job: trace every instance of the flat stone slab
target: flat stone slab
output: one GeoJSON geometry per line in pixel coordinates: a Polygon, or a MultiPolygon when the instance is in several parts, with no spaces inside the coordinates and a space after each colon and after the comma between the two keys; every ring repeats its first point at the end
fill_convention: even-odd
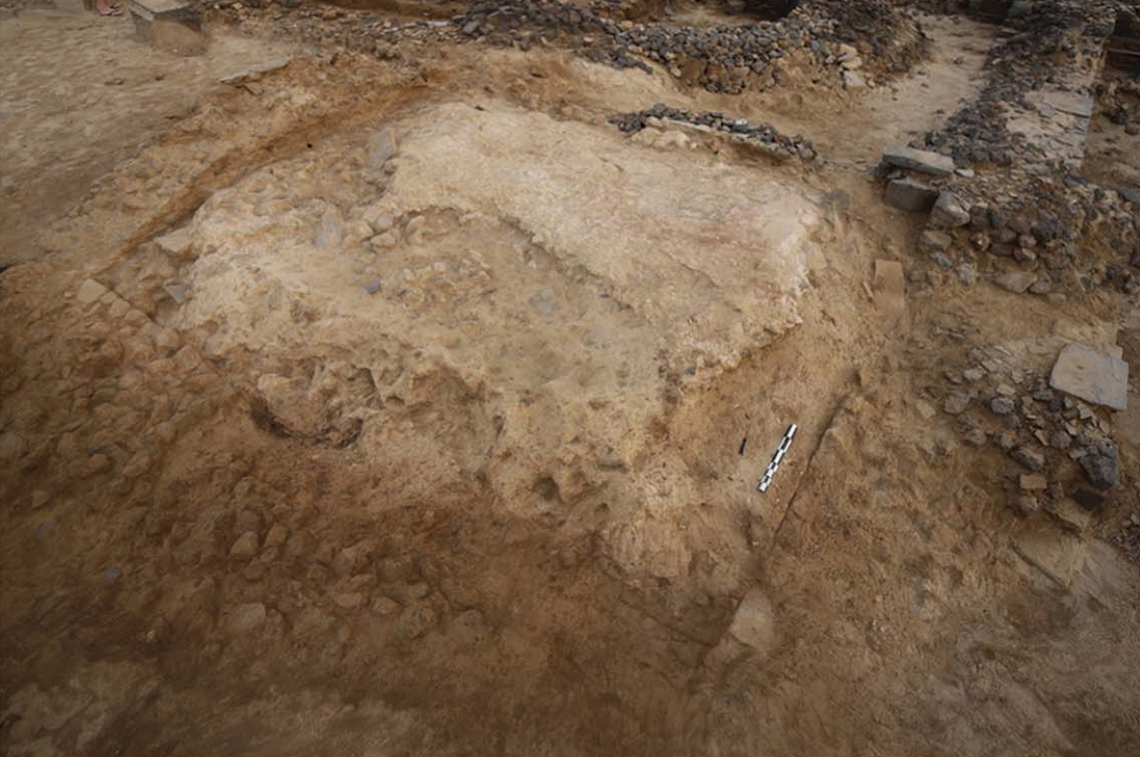
{"type": "Polygon", "coordinates": [[[233,84],[245,80],[256,80],[264,74],[283,68],[289,64],[292,58],[288,56],[280,56],[263,61],[234,72],[220,78],[219,82],[223,84],[233,84]]]}
{"type": "Polygon", "coordinates": [[[194,20],[198,17],[196,11],[191,7],[175,0],[131,0],[129,6],[131,13],[149,20],[180,21],[194,20]]]}
{"type": "Polygon", "coordinates": [[[892,166],[918,171],[936,176],[947,176],[952,174],[955,169],[954,159],[937,153],[906,147],[887,146],[883,151],[883,161],[892,166]]]}
{"type": "Polygon", "coordinates": [[[1050,379],[1050,386],[1092,403],[1122,411],[1127,410],[1128,364],[1119,358],[1098,353],[1079,344],[1071,343],[1063,348],[1053,368],[1050,379]]]}

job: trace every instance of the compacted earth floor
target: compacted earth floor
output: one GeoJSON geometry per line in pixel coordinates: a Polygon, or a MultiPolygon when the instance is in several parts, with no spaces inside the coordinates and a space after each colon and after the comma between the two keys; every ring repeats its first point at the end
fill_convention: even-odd
{"type": "Polygon", "coordinates": [[[3,754],[629,754],[1135,754],[1140,748],[1140,569],[1109,536],[1140,516],[1136,381],[1119,441],[1124,482],[1094,522],[1060,528],[1051,514],[1017,515],[1019,468],[1000,450],[963,443],[955,418],[940,411],[948,377],[972,376],[982,393],[1047,374],[1064,339],[1123,348],[1124,359],[1140,366],[1140,322],[1092,295],[1056,305],[986,285],[923,287],[885,275],[891,261],[910,271],[920,220],[885,205],[872,170],[884,145],[904,144],[977,95],[996,26],[928,16],[926,58],[886,86],[719,95],[678,85],[665,71],[614,70],[555,49],[424,43],[386,60],[212,28],[204,54],[180,58],[138,42],[127,19],[30,7],[0,18],[0,746],[3,754]],[[623,134],[609,119],[660,104],[768,123],[814,140],[819,160],[784,159],[702,130],[663,126],[623,134]],[[799,428],[768,490],[756,486],[790,425],[799,428]]]}

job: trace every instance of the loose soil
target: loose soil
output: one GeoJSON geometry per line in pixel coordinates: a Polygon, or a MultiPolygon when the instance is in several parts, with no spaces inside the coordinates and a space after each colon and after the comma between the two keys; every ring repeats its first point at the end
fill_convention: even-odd
{"type": "Polygon", "coordinates": [[[609,69],[552,49],[512,50],[425,44],[390,62],[214,31],[205,56],[171,59],[132,40],[128,22],[30,10],[0,21],[4,192],[0,323],[0,750],[7,754],[994,754],[1134,754],[1140,746],[1140,571],[1104,537],[1140,507],[1137,437],[1120,436],[1124,482],[1090,528],[1078,532],[1011,512],[1019,468],[1002,452],[963,443],[960,423],[994,421],[978,407],[959,419],[938,412],[951,373],[993,358],[985,390],[1012,375],[1045,375],[1063,338],[1078,338],[1140,365],[1139,328],[1106,293],[1056,304],[979,284],[892,292],[872,277],[877,258],[912,268],[916,218],[885,206],[868,168],[881,148],[936,126],[976,90],[992,26],[928,18],[929,60],[891,86],[861,93],[803,88],[734,97],[684,89],[666,73],[609,69]],[[607,118],[660,103],[771,123],[814,140],[823,162],[779,161],[718,136],[668,126],[623,136],[607,118]],[[790,423],[800,428],[768,492],[755,486],[790,423]],[[218,79],[287,55],[289,64],[225,85],[218,79]]]}

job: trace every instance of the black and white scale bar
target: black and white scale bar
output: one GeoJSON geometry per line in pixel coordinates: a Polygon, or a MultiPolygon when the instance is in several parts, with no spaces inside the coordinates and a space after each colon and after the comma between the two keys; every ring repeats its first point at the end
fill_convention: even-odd
{"type": "Polygon", "coordinates": [[[791,445],[793,439],[798,429],[797,424],[791,424],[787,430],[772,460],[764,474],[760,480],[757,488],[761,492],[765,492],[769,487],[782,459],[791,445]]]}

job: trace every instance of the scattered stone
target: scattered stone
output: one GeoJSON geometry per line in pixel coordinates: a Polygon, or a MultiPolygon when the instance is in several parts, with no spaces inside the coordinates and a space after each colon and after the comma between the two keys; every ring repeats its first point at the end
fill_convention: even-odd
{"type": "Polygon", "coordinates": [[[928,223],[931,227],[939,229],[952,229],[967,225],[971,219],[969,207],[955,194],[949,191],[942,191],[935,203],[928,223]]]}
{"type": "Polygon", "coordinates": [[[226,621],[226,628],[231,635],[241,635],[249,632],[259,627],[265,622],[267,615],[266,607],[260,603],[246,603],[238,606],[232,611],[226,621]]]}
{"type": "Polygon", "coordinates": [[[219,78],[219,83],[230,85],[248,81],[257,81],[265,74],[286,67],[291,61],[291,57],[277,57],[261,61],[253,65],[245,67],[219,78]]]}
{"type": "Polygon", "coordinates": [[[766,654],[775,643],[775,624],[772,604],[760,589],[754,588],[747,592],[737,609],[728,632],[735,640],[762,654],[766,654]]]}
{"type": "Polygon", "coordinates": [[[395,226],[396,220],[391,214],[383,211],[379,207],[374,207],[364,213],[363,219],[369,226],[375,234],[382,234],[395,226]]]}
{"type": "Polygon", "coordinates": [[[1018,294],[1026,292],[1033,284],[1036,280],[1036,275],[1030,272],[1018,271],[1012,271],[1000,274],[994,278],[994,283],[1004,289],[1018,294]]]}
{"type": "Polygon", "coordinates": [[[1100,444],[1095,451],[1080,458],[1079,464],[1089,483],[1096,488],[1106,492],[1116,486],[1119,481],[1118,455],[1115,445],[1109,444],[1100,444]]]}
{"type": "Polygon", "coordinates": [[[192,240],[191,227],[187,225],[161,236],[155,238],[154,241],[163,252],[178,259],[191,250],[192,240]]]}
{"type": "Polygon", "coordinates": [[[340,607],[344,609],[351,610],[357,609],[364,604],[366,597],[363,593],[355,592],[347,592],[343,593],[338,593],[333,595],[333,601],[340,607]]]}
{"type": "Polygon", "coordinates": [[[285,543],[288,537],[289,530],[281,524],[274,524],[269,530],[264,543],[265,547],[272,547],[279,546],[285,543]]]}
{"type": "Polygon", "coordinates": [[[937,253],[945,252],[951,245],[953,241],[951,237],[943,232],[931,229],[924,229],[918,238],[916,247],[919,253],[927,255],[933,255],[937,253]]]}
{"type": "Polygon", "coordinates": [[[984,430],[976,427],[969,427],[963,434],[963,439],[972,446],[977,447],[983,446],[986,442],[988,437],[984,430]]]}
{"type": "Polygon", "coordinates": [[[1023,446],[1017,446],[1010,453],[1011,457],[1022,466],[1032,471],[1039,471],[1043,469],[1045,464],[1045,458],[1043,454],[1030,448],[1023,446]]]}
{"type": "Polygon", "coordinates": [[[939,268],[948,269],[952,267],[953,263],[947,255],[940,251],[937,251],[929,253],[929,257],[939,268]]]}
{"type": "Polygon", "coordinates": [[[1087,511],[1091,512],[1095,512],[1099,510],[1107,500],[1107,496],[1099,492],[1082,487],[1078,487],[1070,493],[1070,497],[1081,507],[1087,511]]]}
{"type": "Polygon", "coordinates": [[[1007,416],[1014,412],[1016,405],[1014,401],[1006,397],[994,397],[990,404],[991,411],[995,414],[1001,416],[1007,416]]]}
{"type": "Polygon", "coordinates": [[[395,247],[399,243],[399,239],[394,231],[388,231],[373,237],[368,241],[370,245],[375,251],[379,251],[395,247]]]}
{"type": "Polygon", "coordinates": [[[1069,343],[1062,350],[1052,370],[1049,383],[1051,387],[1096,404],[1122,411],[1127,410],[1128,364],[1119,358],[1101,354],[1076,343],[1069,343]]]}
{"type": "Polygon", "coordinates": [[[946,398],[943,404],[943,409],[947,414],[954,415],[959,415],[965,411],[969,406],[972,399],[971,395],[963,392],[955,392],[946,398]]]}
{"type": "Polygon", "coordinates": [[[375,295],[381,290],[382,284],[381,279],[376,279],[366,282],[363,286],[364,290],[370,295],[375,295]]]}
{"type": "Polygon", "coordinates": [[[176,304],[182,304],[188,297],[190,286],[184,283],[171,281],[163,285],[164,290],[176,304]]]}
{"type": "Polygon", "coordinates": [[[1020,495],[1013,502],[1015,512],[1021,517],[1028,517],[1039,510],[1040,506],[1036,497],[1031,495],[1020,495]]]}
{"type": "Polygon", "coordinates": [[[253,531],[245,531],[234,543],[230,551],[231,556],[238,557],[251,557],[257,554],[259,547],[259,541],[257,533],[253,531]]]}
{"type": "Polygon", "coordinates": [[[960,282],[966,286],[970,286],[977,282],[977,272],[975,267],[969,263],[962,263],[955,268],[955,272],[960,282]]]}
{"type": "Polygon", "coordinates": [[[318,248],[325,249],[331,248],[340,244],[344,236],[344,224],[340,211],[334,206],[330,205],[324,210],[314,237],[314,243],[318,248]]]}
{"type": "Polygon", "coordinates": [[[379,615],[384,616],[390,616],[399,613],[401,609],[401,605],[387,596],[380,596],[372,603],[372,610],[379,615]]]}
{"type": "Polygon", "coordinates": [[[964,371],[963,373],[963,377],[966,381],[973,382],[981,380],[985,374],[983,370],[976,368],[972,368],[964,371]]]}
{"type": "Polygon", "coordinates": [[[107,292],[107,288],[93,279],[87,278],[80,286],[76,294],[76,301],[83,305],[87,305],[93,303],[99,299],[107,292]]]}
{"type": "Polygon", "coordinates": [[[1053,448],[1059,450],[1067,450],[1071,444],[1071,438],[1069,434],[1063,430],[1058,430],[1049,436],[1049,445],[1053,448]]]}
{"type": "Polygon", "coordinates": [[[948,176],[953,173],[955,166],[954,159],[937,153],[905,147],[885,147],[883,153],[883,161],[889,165],[901,168],[909,169],[937,176],[948,176]]]}
{"type": "Polygon", "coordinates": [[[888,183],[885,195],[885,202],[889,205],[910,212],[925,212],[930,211],[938,197],[938,191],[928,185],[913,179],[906,178],[893,180],[888,183]]]}
{"type": "Polygon", "coordinates": [[[368,148],[369,161],[372,168],[377,171],[383,168],[388,161],[396,155],[398,149],[396,136],[391,129],[382,129],[369,139],[368,148]]]}
{"type": "Polygon", "coordinates": [[[1043,475],[1037,474],[1022,474],[1019,479],[1019,486],[1022,491],[1042,491],[1047,490],[1048,486],[1047,480],[1043,475]]]}
{"type": "Polygon", "coordinates": [[[1076,533],[1082,533],[1088,529],[1092,522],[1089,512],[1068,499],[1061,498],[1051,503],[1048,507],[1049,512],[1058,520],[1063,528],[1076,533]]]}

